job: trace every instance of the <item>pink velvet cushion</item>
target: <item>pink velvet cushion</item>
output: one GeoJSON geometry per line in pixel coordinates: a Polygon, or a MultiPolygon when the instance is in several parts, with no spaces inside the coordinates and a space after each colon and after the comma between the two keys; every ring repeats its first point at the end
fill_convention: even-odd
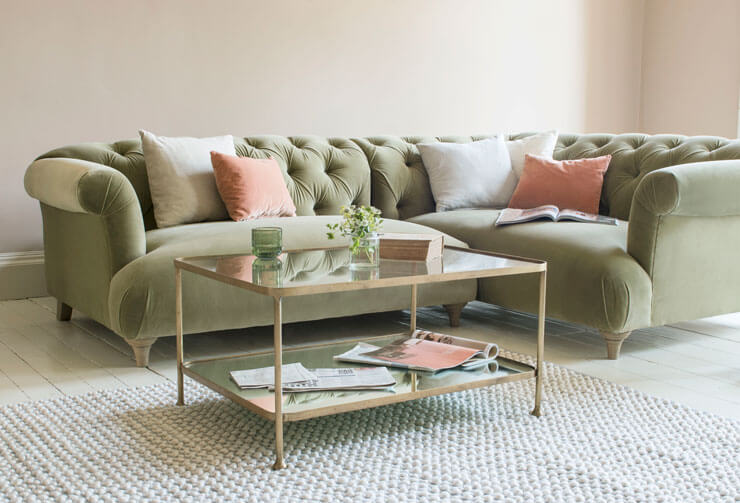
{"type": "Polygon", "coordinates": [[[610,155],[585,159],[560,161],[527,154],[525,158],[525,166],[521,177],[509,203],[509,207],[522,209],[533,208],[544,205],[554,205],[562,209],[572,209],[594,214],[598,213],[604,175],[607,170],[611,157],[610,155]]]}
{"type": "Polygon", "coordinates": [[[247,220],[275,216],[296,216],[296,208],[289,193],[279,165],[274,159],[256,159],[245,157],[239,157],[212,151],[211,160],[218,190],[231,218],[236,221],[247,220]]]}

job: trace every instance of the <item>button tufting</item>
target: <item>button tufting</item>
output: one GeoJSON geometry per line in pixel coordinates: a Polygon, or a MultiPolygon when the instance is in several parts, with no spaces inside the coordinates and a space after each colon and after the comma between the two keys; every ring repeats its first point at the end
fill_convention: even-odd
{"type": "Polygon", "coordinates": [[[301,149],[305,147],[306,143],[305,143],[298,138],[290,137],[288,139],[291,144],[295,147],[299,149],[301,149]]]}
{"type": "Polygon", "coordinates": [[[111,145],[110,143],[110,148],[115,154],[123,156],[125,152],[122,147],[124,146],[117,143],[112,143],[111,145]]]}

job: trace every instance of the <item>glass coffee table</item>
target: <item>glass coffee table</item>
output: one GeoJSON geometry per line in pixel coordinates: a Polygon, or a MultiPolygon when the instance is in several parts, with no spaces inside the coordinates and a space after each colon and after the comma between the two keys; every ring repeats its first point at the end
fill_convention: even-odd
{"type": "Polygon", "coordinates": [[[428,262],[403,261],[381,259],[377,268],[353,270],[349,266],[349,251],[346,247],[287,251],[276,261],[267,261],[246,255],[181,258],[175,260],[176,286],[177,366],[178,405],[184,405],[184,374],[255,413],[275,423],[275,469],[284,468],[283,423],[402,402],[415,399],[520,380],[535,379],[534,409],[530,413],[539,417],[542,391],[545,307],[546,262],[457,247],[445,246],[442,258],[428,262]],[[300,362],[307,368],[348,367],[359,365],[335,361],[332,356],[348,351],[360,341],[380,346],[410,335],[416,330],[417,285],[451,281],[513,275],[539,274],[539,309],[536,366],[501,357],[497,359],[498,365],[472,371],[454,370],[431,373],[390,368],[397,383],[391,390],[287,393],[282,391],[282,364],[300,362]],[[274,346],[272,350],[214,358],[183,361],[182,270],[273,298],[274,316],[274,346]],[[283,297],[363,290],[372,295],[372,289],[409,286],[410,332],[282,349],[283,297]],[[275,392],[259,389],[241,390],[230,378],[229,371],[274,366],[275,392]]]}

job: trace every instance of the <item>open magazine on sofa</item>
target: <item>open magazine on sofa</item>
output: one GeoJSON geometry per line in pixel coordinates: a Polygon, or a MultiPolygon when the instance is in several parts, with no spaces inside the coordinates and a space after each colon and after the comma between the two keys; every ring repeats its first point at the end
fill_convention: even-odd
{"type": "Polygon", "coordinates": [[[574,221],[588,223],[595,223],[611,225],[618,225],[618,220],[614,218],[596,214],[586,213],[578,210],[568,209],[560,209],[556,206],[552,205],[546,205],[528,209],[505,208],[501,210],[494,226],[499,226],[527,222],[542,219],[549,219],[555,222],[560,221],[574,221]]]}
{"type": "Polygon", "coordinates": [[[416,330],[409,338],[399,340],[383,347],[379,347],[365,343],[360,343],[350,350],[342,354],[334,356],[334,360],[366,364],[379,365],[415,370],[435,372],[441,370],[459,367],[465,370],[476,369],[494,362],[498,354],[498,346],[494,343],[489,343],[421,330],[416,330]]]}

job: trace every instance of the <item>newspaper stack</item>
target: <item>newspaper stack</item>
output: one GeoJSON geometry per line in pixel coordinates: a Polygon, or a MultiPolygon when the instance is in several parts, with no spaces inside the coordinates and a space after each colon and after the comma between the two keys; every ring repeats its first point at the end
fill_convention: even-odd
{"type": "MultiPolygon", "coordinates": [[[[367,368],[319,368],[310,370],[317,376],[314,380],[302,382],[288,383],[283,384],[283,391],[290,392],[326,391],[345,390],[385,390],[395,385],[396,381],[386,367],[371,367],[367,368]]],[[[274,390],[274,384],[270,389],[274,390]]]]}
{"type": "MultiPolygon", "coordinates": [[[[275,366],[261,368],[235,371],[230,372],[231,378],[240,389],[274,388],[274,378],[275,366]]],[[[316,380],[317,376],[304,367],[301,363],[294,363],[282,365],[282,380],[284,385],[289,384],[301,383],[309,381],[316,380]]]]}
{"type": "MultiPolygon", "coordinates": [[[[307,369],[300,363],[282,365],[282,372],[283,392],[298,392],[344,390],[382,390],[393,386],[397,383],[386,367],[357,368],[329,368],[307,369]]],[[[274,366],[254,369],[234,371],[230,372],[231,379],[241,390],[264,388],[274,392],[274,366]]]]}

